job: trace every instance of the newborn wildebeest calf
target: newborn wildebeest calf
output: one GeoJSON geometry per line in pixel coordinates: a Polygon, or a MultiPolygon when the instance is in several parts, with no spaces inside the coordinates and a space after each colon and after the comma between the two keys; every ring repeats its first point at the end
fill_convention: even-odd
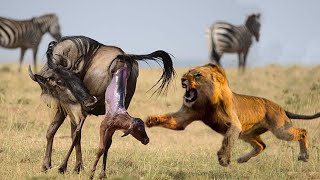
{"type": "MultiPolygon", "coordinates": [[[[106,115],[105,98],[106,90],[113,78],[113,74],[119,69],[126,68],[126,80],[125,93],[120,96],[124,99],[122,103],[117,103],[120,110],[127,109],[135,91],[137,79],[139,73],[138,60],[152,60],[163,64],[163,70],[161,78],[156,84],[159,84],[159,88],[155,91],[160,93],[166,89],[174,76],[174,71],[170,55],[164,51],[159,50],[149,54],[141,55],[127,54],[121,49],[117,47],[104,45],[92,39],[82,36],[62,37],[58,42],[53,41],[49,45],[47,52],[48,61],[38,74],[33,74],[30,68],[29,76],[40,85],[42,90],[41,96],[54,102],[57,110],[55,116],[50,125],[47,132],[47,143],[45,155],[42,167],[44,172],[51,168],[51,159],[53,139],[56,132],[64,121],[67,115],[70,116],[72,124],[72,144],[66,157],[58,169],[62,173],[66,171],[68,159],[74,147],[76,150],[76,166],[74,170],[78,172],[82,169],[81,138],[81,129],[87,115],[106,115]],[[68,75],[64,77],[63,73],[68,75]],[[62,76],[62,79],[56,78],[62,76]],[[62,93],[65,89],[65,94],[62,93]]],[[[135,128],[139,131],[141,130],[139,120],[128,116],[134,123],[125,134],[129,133],[137,138],[135,128]]],[[[142,142],[147,143],[146,137],[142,142]]],[[[114,119],[119,120],[118,116],[114,119]]],[[[121,74],[124,72],[122,69],[120,74],[121,74]]],[[[111,132],[107,130],[108,134],[111,132]]]]}

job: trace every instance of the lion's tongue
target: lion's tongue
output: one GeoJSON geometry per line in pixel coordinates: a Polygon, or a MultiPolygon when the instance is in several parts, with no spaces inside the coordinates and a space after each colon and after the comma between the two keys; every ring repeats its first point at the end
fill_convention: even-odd
{"type": "Polygon", "coordinates": [[[106,111],[107,112],[112,113],[112,114],[118,111],[122,111],[126,112],[125,105],[126,88],[127,84],[128,75],[128,71],[127,67],[121,67],[121,68],[117,70],[114,74],[112,79],[110,83],[107,88],[105,95],[106,111]]]}
{"type": "Polygon", "coordinates": [[[186,94],[185,99],[191,101],[193,97],[194,99],[195,96],[195,91],[186,91],[186,94]]]}

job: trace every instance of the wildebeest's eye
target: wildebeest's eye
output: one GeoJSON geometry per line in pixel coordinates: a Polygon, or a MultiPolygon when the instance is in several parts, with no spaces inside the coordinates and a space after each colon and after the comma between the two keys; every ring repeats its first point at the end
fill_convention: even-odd
{"type": "Polygon", "coordinates": [[[57,80],[56,83],[61,86],[64,84],[62,80],[57,80]]]}

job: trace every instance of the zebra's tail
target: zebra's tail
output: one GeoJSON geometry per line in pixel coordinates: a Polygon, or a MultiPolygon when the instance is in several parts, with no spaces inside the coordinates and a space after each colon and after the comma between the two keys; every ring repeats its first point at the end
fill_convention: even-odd
{"type": "Polygon", "coordinates": [[[213,38],[214,38],[213,35],[213,28],[211,27],[207,30],[206,34],[207,34],[208,47],[209,55],[209,62],[218,64],[219,66],[220,64],[220,55],[217,53],[215,43],[214,45],[213,38]]]}

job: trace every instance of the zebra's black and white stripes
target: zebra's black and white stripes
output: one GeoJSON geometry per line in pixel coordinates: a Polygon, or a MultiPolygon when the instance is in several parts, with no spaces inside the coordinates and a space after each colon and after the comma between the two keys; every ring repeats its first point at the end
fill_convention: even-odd
{"type": "Polygon", "coordinates": [[[251,14],[247,19],[244,25],[239,26],[235,26],[229,23],[225,22],[217,22],[210,26],[207,32],[208,43],[209,53],[209,61],[214,62],[220,65],[220,59],[223,53],[238,53],[239,61],[239,68],[243,68],[241,69],[244,70],[246,62],[246,58],[250,47],[252,43],[252,36],[254,36],[258,42],[259,41],[260,33],[260,14],[251,14]]]}
{"type": "Polygon", "coordinates": [[[55,39],[57,40],[61,38],[60,28],[58,18],[55,14],[47,14],[39,17],[35,17],[29,20],[14,20],[0,17],[0,47],[9,48],[21,48],[21,52],[20,61],[19,71],[20,71],[24,55],[27,49],[32,48],[33,52],[34,64],[36,70],[36,58],[38,47],[43,35],[47,32],[55,39]]]}

